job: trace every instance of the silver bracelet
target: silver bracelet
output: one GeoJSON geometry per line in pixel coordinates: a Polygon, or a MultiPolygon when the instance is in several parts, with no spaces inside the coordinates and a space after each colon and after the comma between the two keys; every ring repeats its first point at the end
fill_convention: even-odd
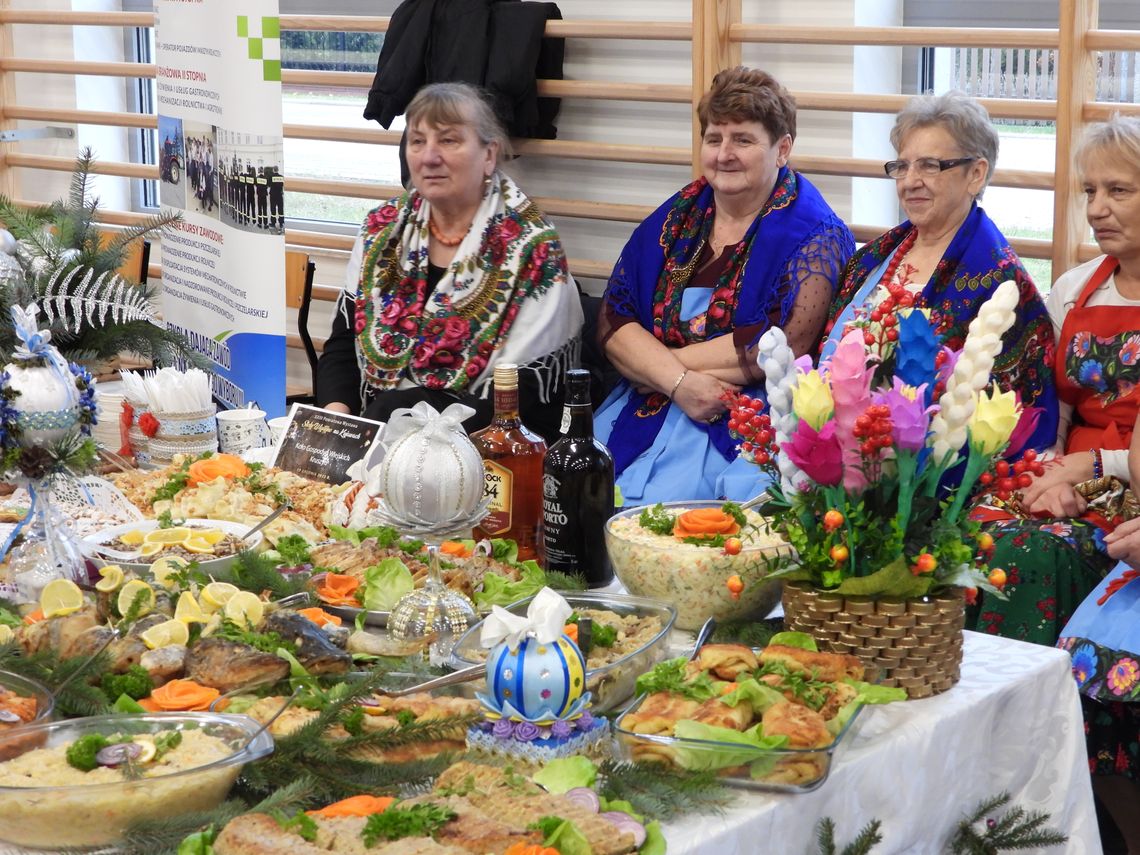
{"type": "Polygon", "coordinates": [[[686,368],[678,377],[674,383],[668,397],[672,399],[683,380],[689,372],[686,368]]]}

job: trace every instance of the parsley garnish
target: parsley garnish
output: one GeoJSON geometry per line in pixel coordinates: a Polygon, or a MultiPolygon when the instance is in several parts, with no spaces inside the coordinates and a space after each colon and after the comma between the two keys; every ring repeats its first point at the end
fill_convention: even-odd
{"type": "Polygon", "coordinates": [[[178,493],[186,487],[189,478],[188,471],[193,460],[187,458],[182,461],[179,469],[172,473],[166,482],[156,489],[150,500],[151,504],[163,500],[173,500],[178,493]]]}
{"type": "Polygon", "coordinates": [[[281,558],[281,562],[288,566],[293,566],[305,564],[311,564],[311,555],[308,542],[300,535],[293,534],[278,539],[275,547],[281,558]]]}
{"type": "Polygon", "coordinates": [[[274,653],[280,648],[284,648],[291,654],[296,654],[296,645],[291,641],[282,639],[278,633],[272,632],[260,632],[240,627],[230,619],[224,619],[215,633],[215,637],[245,644],[263,652],[274,653]]]}
{"type": "Polygon", "coordinates": [[[727,515],[731,516],[741,528],[747,526],[747,518],[740,504],[732,501],[727,501],[722,505],[721,510],[727,515]]]}
{"type": "Polygon", "coordinates": [[[789,691],[807,706],[816,711],[823,707],[834,688],[832,683],[814,679],[814,672],[810,675],[800,670],[792,670],[784,662],[767,662],[757,672],[758,676],[775,675],[780,678],[780,683],[773,687],[780,691],[789,691]]]}
{"type": "Polygon", "coordinates": [[[178,747],[182,741],[182,731],[169,731],[158,735],[153,740],[156,748],[155,761],[159,760],[166,754],[178,747]]]}
{"type": "Polygon", "coordinates": [[[596,647],[602,647],[606,648],[613,647],[617,640],[618,631],[613,627],[608,625],[595,622],[593,626],[592,635],[592,645],[596,647]]]}
{"type": "Polygon", "coordinates": [[[727,538],[721,534],[707,536],[688,536],[683,538],[682,542],[704,547],[715,547],[719,548],[725,545],[727,538]]]}
{"type": "Polygon", "coordinates": [[[308,842],[316,842],[318,830],[316,822],[302,811],[298,810],[292,818],[285,818],[283,814],[277,812],[272,816],[283,830],[296,832],[302,839],[308,842]]]}
{"type": "Polygon", "coordinates": [[[439,828],[458,815],[455,811],[444,806],[428,803],[422,803],[405,808],[393,805],[384,812],[369,817],[361,833],[361,838],[366,846],[372,847],[382,840],[391,841],[414,836],[432,836],[439,828]]]}
{"type": "Polygon", "coordinates": [[[396,713],[396,719],[401,727],[406,727],[416,721],[416,714],[410,710],[404,709],[406,710],[401,710],[396,713]]]}
{"type": "Polygon", "coordinates": [[[640,513],[639,523],[642,527],[661,535],[672,535],[675,523],[675,517],[666,512],[662,503],[658,503],[651,508],[647,508],[640,513]]]}

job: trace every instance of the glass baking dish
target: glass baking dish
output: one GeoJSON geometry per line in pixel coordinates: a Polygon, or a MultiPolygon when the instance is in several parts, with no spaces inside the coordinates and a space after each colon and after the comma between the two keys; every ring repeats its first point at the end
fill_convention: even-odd
{"type": "Polygon", "coordinates": [[[757,791],[796,793],[809,792],[822,786],[829,774],[837,754],[861,726],[863,707],[858,708],[829,746],[809,749],[763,749],[732,743],[684,738],[665,735],[635,733],[621,726],[625,716],[636,711],[648,696],[641,695],[617,716],[613,726],[615,753],[621,759],[628,761],[670,761],[685,769],[716,769],[727,785],[757,791]],[[723,756],[730,752],[731,761],[723,756]]]}
{"type": "MultiPolygon", "coordinates": [[[[587,688],[592,694],[592,712],[600,713],[615,709],[634,694],[637,677],[651,668],[666,657],[669,635],[676,618],[676,611],[673,606],[645,598],[628,595],[593,592],[560,592],[572,608],[611,611],[623,616],[656,617],[662,626],[646,643],[615,660],[596,668],[587,667],[586,678],[587,688]]],[[[472,627],[459,638],[452,652],[451,663],[454,668],[468,667],[486,661],[486,651],[480,644],[481,622],[472,627]]],[[[508,611],[518,614],[525,614],[533,596],[507,606],[508,611]]]]}

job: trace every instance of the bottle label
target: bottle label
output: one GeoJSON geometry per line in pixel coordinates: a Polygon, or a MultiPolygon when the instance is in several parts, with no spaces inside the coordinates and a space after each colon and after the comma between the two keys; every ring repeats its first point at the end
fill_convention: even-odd
{"type": "Polygon", "coordinates": [[[560,569],[570,565],[577,569],[578,557],[574,548],[568,543],[570,519],[562,502],[562,484],[554,474],[546,473],[543,478],[543,536],[544,552],[548,565],[557,565],[560,569]]]}
{"type": "Polygon", "coordinates": [[[512,518],[513,472],[492,460],[484,460],[484,498],[490,497],[489,514],[479,525],[487,534],[494,535],[502,534],[510,530],[512,518]]]}
{"type": "Polygon", "coordinates": [[[571,408],[568,406],[564,406],[560,426],[560,432],[562,435],[566,435],[571,425],[571,408]]]}

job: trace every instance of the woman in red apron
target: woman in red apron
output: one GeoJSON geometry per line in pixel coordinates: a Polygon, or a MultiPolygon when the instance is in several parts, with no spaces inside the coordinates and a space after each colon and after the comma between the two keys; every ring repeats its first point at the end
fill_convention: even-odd
{"type": "Polygon", "coordinates": [[[1055,373],[1061,408],[1056,461],[1021,496],[1028,517],[989,522],[988,529],[996,541],[991,565],[1007,572],[1006,601],[983,597],[975,629],[1052,646],[1071,614],[1116,563],[1107,554],[1104,539],[1118,521],[1111,503],[1090,506],[1075,488],[1078,484],[1106,474],[1128,484],[1128,449],[1140,404],[1140,121],[1119,119],[1094,127],[1075,155],[1088,203],[1087,217],[1104,256],[1066,272],[1056,281],[1046,303],[1057,334],[1055,373]]]}

